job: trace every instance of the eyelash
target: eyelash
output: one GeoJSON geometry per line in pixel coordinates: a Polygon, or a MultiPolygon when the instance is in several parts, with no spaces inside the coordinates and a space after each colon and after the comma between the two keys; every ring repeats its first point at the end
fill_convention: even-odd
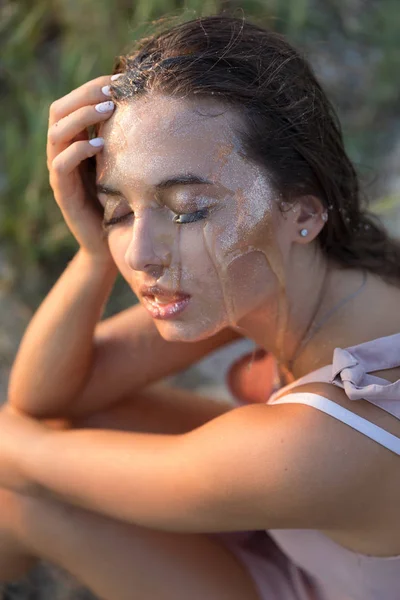
{"type": "Polygon", "coordinates": [[[108,220],[109,221],[104,220],[103,223],[103,227],[106,229],[112,226],[113,225],[118,223],[124,220],[128,217],[134,213],[132,212],[131,212],[119,217],[115,217],[108,220]]]}
{"type": "MultiPolygon", "coordinates": [[[[203,209],[198,210],[192,213],[184,213],[175,215],[173,219],[174,223],[183,224],[192,223],[205,218],[208,216],[208,209],[203,209]],[[183,217],[189,220],[181,222],[178,219],[183,217]]],[[[134,213],[131,212],[119,217],[115,217],[107,221],[103,221],[103,227],[106,229],[113,225],[125,220],[128,217],[134,213]]]]}
{"type": "Polygon", "coordinates": [[[179,224],[184,224],[196,222],[196,221],[201,220],[207,217],[209,212],[207,208],[204,208],[199,210],[192,213],[188,213],[178,214],[174,216],[173,221],[179,224]],[[176,219],[181,218],[182,217],[189,219],[186,221],[181,222],[176,219]]]}

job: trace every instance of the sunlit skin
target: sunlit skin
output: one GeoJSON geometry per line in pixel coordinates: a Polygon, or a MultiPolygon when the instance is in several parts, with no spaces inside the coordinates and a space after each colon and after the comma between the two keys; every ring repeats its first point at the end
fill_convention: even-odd
{"type": "MultiPolygon", "coordinates": [[[[103,571],[97,565],[115,561],[118,585],[124,576],[124,556],[155,556],[171,582],[168,559],[184,567],[176,578],[181,583],[191,545],[196,559],[206,567],[211,557],[213,581],[218,563],[201,537],[193,540],[180,553],[175,533],[246,532],[279,529],[319,530],[353,551],[376,555],[398,554],[398,536],[393,535],[394,509],[384,501],[397,495],[384,479],[392,472],[392,456],[386,457],[329,416],[303,406],[268,406],[267,372],[261,373],[256,404],[215,412],[213,398],[204,398],[207,414],[189,425],[174,408],[177,392],[166,387],[166,400],[156,404],[131,379],[146,340],[137,318],[93,339],[93,329],[100,311],[112,285],[103,277],[115,278],[116,266],[143,304],[142,287],[158,284],[169,290],[191,294],[185,310],[165,320],[155,318],[155,324],[164,340],[199,341],[230,326],[273,353],[285,367],[310,325],[360,286],[360,270],[343,270],[327,261],[316,238],[326,223],[326,214],[318,197],[302,197],[285,208],[267,170],[247,158],[238,132],[243,125],[240,115],[211,100],[169,98],[151,93],[119,105],[110,119],[98,128],[106,143],[97,156],[97,183],[113,265],[97,219],[86,235],[81,210],[72,228],[81,244],[80,260],[61,278],[36,325],[37,338],[25,352],[27,364],[36,359],[36,367],[21,373],[39,398],[48,378],[57,373],[47,391],[49,406],[62,388],[78,381],[77,372],[83,362],[81,382],[89,381],[94,349],[106,347],[108,365],[96,358],[103,394],[103,408],[85,407],[87,417],[69,419],[84,402],[75,393],[65,394],[70,412],[58,431],[18,411],[0,410],[0,485],[29,500],[16,504],[11,527],[20,553],[53,560],[76,575],[92,573],[94,582],[103,571]],[[121,359],[130,387],[118,395],[107,377],[121,359]],[[134,343],[121,337],[121,331],[137,335],[134,343]],[[91,553],[92,549],[113,549],[112,555],[91,553]],[[370,508],[385,506],[385,520],[370,508]],[[167,433],[167,422],[173,424],[175,433],[167,433]],[[123,421],[123,432],[113,419],[123,421]]],[[[344,306],[311,340],[291,371],[294,379],[332,362],[332,351],[393,332],[399,297],[376,277],[370,276],[363,294],[344,306]],[[372,317],[378,303],[385,308],[382,320],[372,317]]],[[[145,570],[128,567],[137,579],[123,579],[121,598],[131,589],[139,590],[146,578],[145,570]]],[[[310,384],[312,390],[345,405],[347,401],[341,389],[330,393],[327,384],[310,384]]],[[[108,570],[104,575],[105,590],[92,589],[104,598],[116,592],[108,570]]],[[[148,340],[161,341],[140,309],[137,313],[147,326],[148,340]]],[[[361,404],[352,410],[372,414],[371,421],[382,422],[384,418],[361,404]]],[[[60,203],[69,209],[70,195],[55,185],[60,203]]],[[[63,181],[64,158],[56,172],[55,183],[63,181]]],[[[162,343],[157,362],[161,363],[170,348],[162,343]]],[[[97,403],[99,384],[85,397],[97,403]]],[[[154,368],[153,353],[142,353],[154,368]]],[[[225,568],[231,585],[234,568],[225,568]]],[[[197,413],[195,400],[187,415],[197,413]]],[[[77,180],[69,178],[69,192],[77,180]]],[[[75,193],[76,206],[83,196],[75,193]]],[[[204,569],[198,581],[206,579],[204,569]]]]}
{"type": "Polygon", "coordinates": [[[313,240],[324,225],[322,204],[316,198],[304,198],[283,215],[278,206],[281,199],[274,189],[267,171],[246,157],[238,132],[243,125],[239,116],[231,109],[224,108],[216,102],[174,98],[158,95],[146,95],[118,106],[113,116],[103,124],[99,133],[105,140],[104,151],[97,156],[99,199],[105,210],[105,219],[127,217],[107,228],[110,251],[119,270],[134,292],[140,297],[139,286],[159,284],[171,290],[191,294],[190,304],[173,319],[154,321],[160,333],[166,340],[195,341],[205,338],[228,326],[232,326],[278,356],[290,356],[315,307],[310,290],[316,295],[327,265],[313,240]],[[173,185],[164,189],[157,189],[157,184],[170,178],[192,174],[210,182],[190,185],[173,185]],[[176,223],[174,216],[196,213],[193,223],[176,223]],[[306,241],[300,235],[300,230],[305,227],[310,231],[306,241]],[[113,194],[104,194],[104,187],[113,190],[113,194]]]}

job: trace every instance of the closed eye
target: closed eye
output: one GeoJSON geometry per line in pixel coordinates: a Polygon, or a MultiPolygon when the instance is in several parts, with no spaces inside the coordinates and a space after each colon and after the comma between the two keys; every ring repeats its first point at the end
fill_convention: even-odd
{"type": "MultiPolygon", "coordinates": [[[[209,211],[206,207],[197,211],[190,213],[176,214],[173,219],[174,222],[180,224],[185,224],[192,223],[205,218],[208,216],[209,211]]],[[[129,217],[134,214],[132,210],[126,214],[121,216],[113,217],[107,220],[103,219],[103,228],[106,232],[110,227],[123,221],[129,217]]]]}
{"type": "Polygon", "coordinates": [[[130,211],[130,212],[124,215],[116,217],[112,217],[112,218],[108,220],[104,219],[102,224],[104,229],[106,230],[113,225],[118,223],[124,220],[130,216],[133,215],[133,211],[130,211]]]}
{"type": "Polygon", "coordinates": [[[177,214],[173,219],[174,222],[181,224],[185,224],[190,223],[206,218],[208,215],[209,210],[205,208],[194,212],[190,213],[177,214]]]}

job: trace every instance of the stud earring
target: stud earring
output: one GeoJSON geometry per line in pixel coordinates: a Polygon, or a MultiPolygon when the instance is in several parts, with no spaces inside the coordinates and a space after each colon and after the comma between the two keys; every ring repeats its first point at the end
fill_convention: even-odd
{"type": "Polygon", "coordinates": [[[324,222],[327,222],[328,220],[328,215],[325,211],[324,213],[322,213],[321,217],[324,222]]]}
{"type": "Polygon", "coordinates": [[[308,230],[306,229],[302,229],[300,233],[300,235],[304,237],[307,236],[308,232],[308,230]]]}

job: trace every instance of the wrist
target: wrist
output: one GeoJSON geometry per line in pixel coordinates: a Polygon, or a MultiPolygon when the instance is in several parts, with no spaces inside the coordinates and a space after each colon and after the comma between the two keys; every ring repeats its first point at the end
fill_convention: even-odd
{"type": "Polygon", "coordinates": [[[1,407],[0,414],[0,487],[23,495],[40,496],[40,487],[35,482],[31,475],[29,467],[29,457],[34,450],[44,437],[51,433],[51,429],[7,403],[1,407]]]}
{"type": "Polygon", "coordinates": [[[81,262],[88,265],[93,268],[100,269],[117,273],[117,268],[113,259],[109,251],[102,253],[92,253],[85,249],[81,247],[78,252],[77,259],[81,262]]]}

